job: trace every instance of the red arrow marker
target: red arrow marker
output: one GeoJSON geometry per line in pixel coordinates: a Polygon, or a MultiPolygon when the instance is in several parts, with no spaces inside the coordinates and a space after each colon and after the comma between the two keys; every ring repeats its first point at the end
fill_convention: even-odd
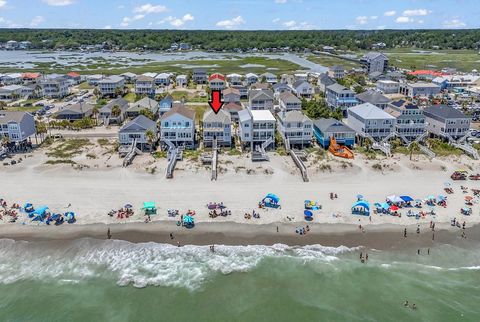
{"type": "Polygon", "coordinates": [[[212,96],[211,100],[208,102],[213,111],[214,111],[216,115],[223,106],[225,102],[221,101],[221,91],[219,90],[214,90],[211,92],[212,96]]]}

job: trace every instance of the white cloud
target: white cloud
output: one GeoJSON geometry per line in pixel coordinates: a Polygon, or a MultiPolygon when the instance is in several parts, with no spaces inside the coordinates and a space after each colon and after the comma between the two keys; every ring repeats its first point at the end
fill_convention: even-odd
{"type": "Polygon", "coordinates": [[[158,24],[163,24],[167,22],[171,24],[170,25],[176,28],[179,28],[184,26],[186,22],[192,21],[194,20],[194,16],[189,13],[188,13],[183,16],[184,17],[179,18],[171,16],[169,16],[162,20],[157,23],[158,24]]]}
{"type": "Polygon", "coordinates": [[[219,27],[229,29],[233,29],[231,28],[237,27],[246,23],[242,16],[238,16],[229,20],[223,20],[216,23],[216,26],[219,27]]]}
{"type": "Polygon", "coordinates": [[[368,23],[368,17],[366,16],[358,16],[355,20],[358,25],[364,25],[368,23]]]}
{"type": "Polygon", "coordinates": [[[386,26],[384,25],[379,25],[381,26],[377,26],[376,29],[381,30],[382,30],[386,29],[386,26]]]}
{"type": "Polygon", "coordinates": [[[105,25],[103,29],[110,30],[108,29],[112,29],[112,26],[110,25],[106,25],[106,27],[105,25]]]}
{"type": "Polygon", "coordinates": [[[125,8],[126,7],[122,4],[120,5],[118,5],[117,9],[121,9],[120,10],[125,8]]]}
{"type": "Polygon", "coordinates": [[[377,20],[378,18],[378,16],[370,16],[370,20],[377,20]]]}
{"type": "Polygon", "coordinates": [[[403,16],[409,17],[416,16],[424,16],[428,15],[431,11],[430,11],[426,9],[409,9],[411,10],[406,10],[403,12],[403,16]]]}
{"type": "Polygon", "coordinates": [[[135,7],[133,11],[135,13],[145,14],[160,13],[167,11],[167,7],[162,5],[153,5],[149,3],[145,4],[135,7]]]}
{"type": "Polygon", "coordinates": [[[19,28],[23,26],[20,24],[14,23],[13,21],[5,19],[6,18],[0,17],[0,25],[4,25],[9,28],[19,28]]]}
{"type": "Polygon", "coordinates": [[[414,19],[413,19],[409,17],[401,16],[396,19],[396,23],[409,23],[414,22],[414,19]]]}
{"type": "Polygon", "coordinates": [[[76,2],[73,0],[41,0],[45,3],[50,6],[66,6],[74,4],[76,2]]]}
{"type": "Polygon", "coordinates": [[[129,26],[129,24],[135,21],[137,21],[142,19],[146,16],[145,15],[139,14],[132,17],[125,17],[123,18],[121,23],[119,24],[123,27],[125,27],[129,26]]]}
{"type": "Polygon", "coordinates": [[[393,11],[388,11],[384,12],[384,16],[394,16],[396,15],[396,11],[392,10],[393,11]]]}
{"type": "Polygon", "coordinates": [[[311,30],[316,28],[315,26],[305,21],[303,22],[297,22],[294,20],[290,20],[292,21],[283,22],[285,23],[281,24],[289,30],[311,30]]]}
{"type": "Polygon", "coordinates": [[[6,6],[7,2],[8,1],[2,0],[0,0],[0,8],[2,8],[6,6]]]}
{"type": "Polygon", "coordinates": [[[281,20],[278,18],[276,18],[272,20],[272,23],[277,23],[281,20]]]}
{"type": "Polygon", "coordinates": [[[45,18],[42,16],[36,16],[31,20],[30,25],[31,26],[33,27],[37,26],[45,21],[45,18]]]}
{"type": "Polygon", "coordinates": [[[467,24],[463,21],[457,18],[455,18],[451,20],[447,20],[442,23],[443,27],[449,29],[463,28],[467,26],[467,24]]]}
{"type": "Polygon", "coordinates": [[[287,3],[287,0],[275,0],[275,3],[279,4],[283,4],[287,3]]]}

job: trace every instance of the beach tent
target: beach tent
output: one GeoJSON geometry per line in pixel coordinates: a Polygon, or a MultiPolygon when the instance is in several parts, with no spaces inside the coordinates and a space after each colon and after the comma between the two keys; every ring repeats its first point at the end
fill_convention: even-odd
{"type": "Polygon", "coordinates": [[[304,210],[304,215],[306,220],[311,220],[313,216],[313,215],[312,211],[308,210],[304,210]]]}
{"type": "Polygon", "coordinates": [[[377,210],[388,210],[390,206],[389,207],[388,203],[384,202],[385,203],[375,203],[374,206],[375,206],[377,210]]]}
{"type": "Polygon", "coordinates": [[[183,218],[183,225],[188,228],[190,228],[194,226],[194,221],[193,217],[189,215],[185,215],[183,218]]]}
{"type": "Polygon", "coordinates": [[[395,195],[391,195],[386,198],[387,200],[388,201],[392,203],[401,203],[405,201],[402,198],[395,195]]]}
{"type": "Polygon", "coordinates": [[[280,199],[277,195],[270,193],[262,200],[262,201],[265,206],[267,207],[274,208],[278,208],[280,207],[279,203],[280,199]]]}
{"type": "Polygon", "coordinates": [[[43,220],[46,216],[47,210],[50,209],[46,206],[42,206],[30,213],[30,217],[31,217],[35,218],[32,220],[36,220],[43,221],[43,220]]]}
{"type": "Polygon", "coordinates": [[[145,214],[147,215],[151,215],[156,214],[157,209],[155,203],[156,202],[144,202],[143,205],[143,209],[145,210],[145,214]]]}
{"type": "Polygon", "coordinates": [[[369,203],[367,201],[363,201],[357,201],[352,207],[352,214],[365,215],[369,216],[370,207],[369,203]]]}
{"type": "Polygon", "coordinates": [[[400,196],[401,199],[405,202],[412,202],[414,199],[412,197],[408,196],[400,196]]]}
{"type": "Polygon", "coordinates": [[[435,197],[432,195],[429,196],[425,199],[430,200],[435,200],[435,197]]]}
{"type": "Polygon", "coordinates": [[[310,210],[319,210],[321,209],[321,205],[318,202],[309,200],[305,200],[304,205],[305,209],[310,210]]]}
{"type": "Polygon", "coordinates": [[[445,201],[446,199],[446,197],[442,195],[439,195],[438,198],[439,201],[445,201]]]}

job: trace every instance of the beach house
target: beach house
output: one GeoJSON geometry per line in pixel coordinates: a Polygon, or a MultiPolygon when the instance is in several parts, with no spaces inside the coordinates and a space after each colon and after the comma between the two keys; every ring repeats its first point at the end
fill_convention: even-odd
{"type": "Polygon", "coordinates": [[[40,80],[42,75],[39,73],[23,73],[22,76],[22,80],[23,84],[35,84],[39,83],[40,80]]]}
{"type": "Polygon", "coordinates": [[[129,104],[124,98],[120,97],[112,100],[102,107],[99,110],[98,118],[103,121],[104,125],[116,124],[120,124],[124,121],[129,104]]]}
{"type": "Polygon", "coordinates": [[[82,81],[82,77],[79,73],[75,72],[70,72],[66,74],[66,75],[72,86],[75,85],[80,84],[82,81]]]}
{"type": "Polygon", "coordinates": [[[67,120],[71,121],[80,120],[86,118],[90,118],[93,114],[93,105],[81,103],[77,103],[72,105],[66,106],[62,108],[54,114],[54,118],[61,120],[67,120]]]}
{"type": "Polygon", "coordinates": [[[103,79],[98,82],[98,88],[102,96],[114,96],[118,94],[122,94],[124,91],[125,82],[124,78],[116,75],[112,75],[103,79]]]}
{"type": "Polygon", "coordinates": [[[355,143],[356,132],[351,128],[343,122],[336,119],[330,118],[320,118],[320,119],[313,121],[313,133],[315,138],[319,145],[326,149],[330,146],[330,141],[332,137],[335,138],[336,142],[341,145],[344,145],[348,147],[353,147],[355,143]]]}
{"type": "Polygon", "coordinates": [[[320,92],[325,93],[327,87],[336,83],[335,80],[328,76],[328,74],[323,73],[319,75],[317,82],[320,92]]]}
{"type": "Polygon", "coordinates": [[[19,143],[23,142],[32,136],[36,134],[36,130],[34,116],[30,113],[18,111],[10,111],[0,110],[0,142],[4,136],[11,142],[19,143]]]}
{"type": "Polygon", "coordinates": [[[225,103],[225,104],[222,109],[230,113],[231,118],[232,122],[238,122],[239,120],[238,112],[244,109],[242,103],[238,102],[228,102],[230,103],[225,103]]]}
{"type": "Polygon", "coordinates": [[[308,81],[308,74],[306,73],[296,73],[292,76],[294,76],[293,82],[306,81],[304,82],[308,81]]]}
{"type": "Polygon", "coordinates": [[[296,96],[289,92],[285,92],[279,95],[279,106],[281,111],[287,112],[295,110],[301,110],[302,106],[302,103],[300,99],[296,96]]]}
{"type": "Polygon", "coordinates": [[[159,106],[158,102],[148,97],[145,97],[140,100],[134,103],[131,103],[129,108],[127,109],[126,116],[129,118],[134,118],[138,116],[142,110],[149,110],[152,114],[155,120],[158,116],[159,110],[159,106]]]}
{"type": "Polygon", "coordinates": [[[204,113],[202,125],[203,133],[203,141],[205,147],[211,147],[213,143],[214,138],[217,138],[217,146],[222,146],[231,147],[232,143],[232,134],[231,127],[232,123],[231,116],[229,112],[222,109],[217,113],[210,109],[204,113]]]}
{"type": "Polygon", "coordinates": [[[399,88],[399,93],[403,95],[412,98],[423,97],[427,97],[435,96],[440,93],[441,87],[437,85],[432,83],[422,82],[415,83],[400,83],[399,88]]]}
{"type": "Polygon", "coordinates": [[[245,81],[247,86],[249,86],[255,83],[259,82],[259,76],[253,73],[247,73],[245,76],[245,81]]]}
{"type": "Polygon", "coordinates": [[[223,96],[223,100],[225,103],[236,102],[240,102],[241,96],[240,97],[240,92],[238,89],[231,87],[227,88],[222,91],[223,96]]]}
{"type": "Polygon", "coordinates": [[[140,95],[146,95],[151,96],[155,94],[155,80],[153,77],[142,75],[141,75],[136,78],[135,85],[135,94],[140,95]]]}
{"type": "Polygon", "coordinates": [[[208,79],[207,71],[204,69],[194,69],[192,72],[192,79],[195,84],[206,84],[208,79]]]}
{"type": "Polygon", "coordinates": [[[331,109],[340,109],[345,112],[348,108],[357,105],[358,101],[355,96],[355,92],[337,83],[331,85],[326,88],[326,97],[327,103],[331,109]]]}
{"type": "Polygon", "coordinates": [[[278,81],[278,79],[276,75],[272,73],[267,72],[260,75],[261,80],[263,80],[267,83],[271,85],[275,85],[278,81]]]}
{"type": "Polygon", "coordinates": [[[22,74],[18,73],[8,73],[10,74],[6,74],[1,77],[1,83],[4,85],[11,85],[22,84],[23,81],[22,74]]]}
{"type": "Polygon", "coordinates": [[[283,83],[278,83],[272,86],[274,94],[274,98],[279,99],[279,98],[281,94],[286,92],[293,93],[294,91],[294,90],[289,84],[283,83]]]}
{"type": "Polygon", "coordinates": [[[314,94],[314,89],[312,85],[306,81],[300,80],[295,82],[292,86],[293,87],[296,94],[301,97],[306,98],[311,98],[314,94]]]}
{"type": "Polygon", "coordinates": [[[227,75],[227,80],[230,86],[241,85],[243,85],[242,79],[242,75],[234,73],[232,73],[227,75]]]}
{"type": "Polygon", "coordinates": [[[328,76],[334,79],[340,79],[345,77],[345,69],[343,66],[337,65],[335,65],[330,67],[328,72],[328,76]]]}
{"type": "Polygon", "coordinates": [[[381,141],[395,131],[395,117],[372,104],[368,103],[363,104],[348,108],[348,116],[347,120],[348,126],[356,131],[357,135],[364,137],[371,137],[377,141],[381,141]]]}
{"type": "Polygon", "coordinates": [[[3,101],[10,101],[19,99],[24,97],[24,92],[25,94],[24,88],[26,87],[19,85],[10,85],[6,86],[0,87],[0,100],[3,101]]]}
{"type": "Polygon", "coordinates": [[[465,136],[469,131],[471,122],[471,118],[467,116],[459,110],[446,105],[432,105],[424,109],[425,120],[427,125],[426,128],[429,133],[440,137],[451,136],[454,140],[465,136]]]}
{"type": "Polygon", "coordinates": [[[274,99],[273,92],[270,90],[255,89],[248,92],[249,102],[248,108],[251,110],[273,110],[274,104],[274,99]]]}
{"type": "Polygon", "coordinates": [[[356,95],[357,101],[358,99],[359,104],[368,103],[370,103],[382,109],[385,109],[391,101],[392,100],[376,91],[369,90],[369,91],[364,92],[356,95]]]}
{"type": "Polygon", "coordinates": [[[126,83],[132,84],[135,83],[137,76],[135,73],[129,72],[125,72],[127,73],[123,73],[119,75],[124,78],[126,83]]]}
{"type": "Polygon", "coordinates": [[[284,112],[279,113],[278,120],[278,129],[283,139],[288,139],[292,147],[303,147],[311,145],[312,141],[313,127],[312,121],[299,110],[292,110],[287,112],[283,111],[284,112]]]}
{"type": "Polygon", "coordinates": [[[241,85],[236,85],[231,87],[238,90],[240,94],[240,98],[243,99],[247,99],[248,97],[248,87],[241,85]]]}
{"type": "Polygon", "coordinates": [[[97,86],[99,81],[103,79],[104,77],[104,76],[99,74],[95,74],[93,75],[88,75],[86,78],[88,85],[93,86],[97,86]]]}
{"type": "Polygon", "coordinates": [[[248,147],[253,150],[256,146],[264,143],[271,138],[273,141],[267,148],[275,148],[275,126],[276,120],[272,113],[268,110],[253,110],[245,109],[238,112],[239,118],[239,136],[243,147],[248,147]]]}
{"type": "Polygon", "coordinates": [[[399,82],[391,80],[378,80],[376,83],[376,89],[384,94],[395,94],[399,92],[400,85],[399,82]]]}
{"type": "Polygon", "coordinates": [[[169,111],[173,106],[173,101],[174,103],[173,97],[169,94],[159,101],[159,110],[160,116],[169,111]]]}
{"type": "Polygon", "coordinates": [[[400,137],[405,138],[409,141],[414,141],[418,137],[424,134],[426,127],[425,120],[425,116],[422,109],[420,109],[417,105],[405,100],[398,100],[390,103],[384,110],[388,113],[396,118],[395,127],[396,132],[400,137]]]}
{"type": "Polygon", "coordinates": [[[155,76],[155,85],[160,86],[169,86],[171,82],[172,73],[161,73],[155,76]]]}
{"type": "Polygon", "coordinates": [[[382,74],[386,72],[388,68],[389,59],[386,55],[379,52],[369,52],[360,59],[360,61],[368,75],[378,73],[382,74]]]}
{"type": "Polygon", "coordinates": [[[41,86],[43,91],[44,96],[48,98],[62,98],[69,95],[70,91],[69,87],[70,83],[69,79],[64,75],[51,74],[51,75],[44,76],[41,82],[41,86]]]}
{"type": "Polygon", "coordinates": [[[211,75],[210,76],[208,79],[209,88],[212,90],[223,90],[226,86],[226,81],[225,76],[219,73],[215,73],[211,75]]]}
{"type": "Polygon", "coordinates": [[[134,119],[130,121],[126,124],[122,126],[118,133],[119,144],[124,146],[125,145],[129,146],[136,142],[136,146],[139,147],[143,151],[151,149],[154,144],[158,141],[158,131],[156,122],[151,120],[143,115],[139,115],[134,119]],[[150,130],[153,134],[153,140],[146,134],[150,130]]]}
{"type": "Polygon", "coordinates": [[[160,120],[161,126],[161,139],[170,141],[177,146],[184,146],[190,148],[195,148],[195,111],[192,110],[186,107],[182,104],[175,104],[171,110],[162,115],[160,120]]]}
{"type": "Polygon", "coordinates": [[[176,76],[176,85],[179,87],[186,87],[188,84],[188,76],[184,74],[183,74],[176,76]]]}

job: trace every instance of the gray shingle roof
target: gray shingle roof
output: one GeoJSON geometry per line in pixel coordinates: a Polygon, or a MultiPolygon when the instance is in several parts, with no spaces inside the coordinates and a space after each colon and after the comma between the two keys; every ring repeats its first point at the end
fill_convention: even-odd
{"type": "Polygon", "coordinates": [[[156,122],[151,120],[143,115],[140,115],[126,124],[118,131],[121,132],[132,132],[145,131],[149,129],[153,129],[156,133],[156,122]]]}
{"type": "Polygon", "coordinates": [[[337,83],[336,83],[327,87],[327,89],[337,93],[340,93],[345,92],[352,93],[354,92],[344,86],[337,83]]]}
{"type": "Polygon", "coordinates": [[[434,105],[428,107],[424,109],[424,113],[427,117],[429,113],[430,114],[444,119],[455,119],[464,118],[468,119],[469,117],[464,114],[459,110],[455,109],[452,107],[445,105],[434,105]]]}
{"type": "Polygon", "coordinates": [[[231,124],[231,116],[229,112],[223,109],[219,110],[218,113],[214,113],[214,111],[210,109],[204,113],[203,120],[204,123],[209,122],[219,122],[225,124],[231,124]]]}
{"type": "Polygon", "coordinates": [[[283,122],[302,122],[310,120],[310,119],[301,112],[296,110],[294,111],[290,111],[284,114],[280,114],[280,116],[283,122]]]}
{"type": "Polygon", "coordinates": [[[331,118],[325,119],[327,118],[320,118],[322,119],[315,120],[313,123],[315,127],[319,129],[322,133],[326,133],[328,132],[333,133],[337,133],[341,132],[344,133],[346,132],[355,133],[355,130],[351,129],[351,128],[341,121],[331,118]]]}
{"type": "Polygon", "coordinates": [[[356,95],[356,96],[358,100],[368,103],[375,104],[373,105],[380,104],[387,104],[391,102],[391,100],[387,97],[378,92],[374,91],[367,91],[356,95]]]}
{"type": "Polygon", "coordinates": [[[348,113],[353,113],[357,115],[366,120],[369,119],[394,119],[396,118],[392,116],[376,106],[370,103],[365,103],[363,104],[351,107],[348,109],[348,113]]]}

